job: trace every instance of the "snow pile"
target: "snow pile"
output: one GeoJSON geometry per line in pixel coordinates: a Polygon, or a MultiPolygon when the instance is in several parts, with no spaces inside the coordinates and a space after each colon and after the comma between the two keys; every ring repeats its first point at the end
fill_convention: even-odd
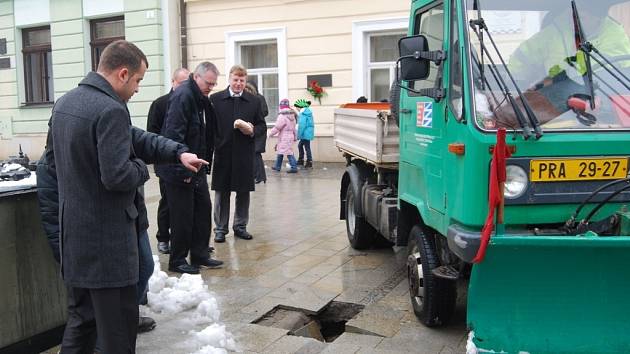
{"type": "Polygon", "coordinates": [[[230,333],[226,331],[225,326],[214,323],[203,330],[195,334],[198,340],[206,345],[194,354],[219,353],[226,353],[226,350],[236,351],[236,346],[235,341],[230,333]]]}
{"type": "Polygon", "coordinates": [[[28,189],[36,187],[37,178],[35,172],[31,172],[30,176],[17,181],[11,180],[0,180],[0,192],[7,192],[11,191],[28,189]]]}
{"type": "MultiPolygon", "coordinates": [[[[474,331],[470,331],[468,335],[468,338],[466,346],[466,354],[492,353],[495,354],[505,354],[508,352],[502,351],[488,350],[486,349],[478,348],[473,341],[475,336],[474,331]]],[[[528,352],[524,351],[519,351],[518,354],[529,354],[528,352]]]]}
{"type": "Polygon", "coordinates": [[[149,281],[149,291],[147,295],[148,305],[153,311],[161,313],[173,314],[197,307],[203,302],[212,298],[216,301],[208,291],[200,275],[183,274],[179,279],[175,277],[168,277],[165,272],[159,270],[157,263],[153,275],[149,281]]]}
{"type": "Polygon", "coordinates": [[[466,346],[466,354],[478,354],[478,351],[476,346],[474,342],[473,343],[474,335],[474,331],[470,331],[468,335],[468,338],[466,346]]]}
{"type": "Polygon", "coordinates": [[[161,270],[158,256],[153,255],[155,265],[153,274],[149,281],[149,290],[147,294],[148,308],[154,312],[172,315],[195,308],[195,312],[189,318],[194,325],[211,324],[197,333],[195,330],[189,332],[201,348],[193,354],[220,354],[227,353],[227,350],[236,351],[235,341],[231,333],[226,330],[226,326],[218,323],[221,315],[216,298],[208,291],[208,287],[204,283],[201,275],[182,274],[180,278],[168,276],[165,272],[161,270]]]}

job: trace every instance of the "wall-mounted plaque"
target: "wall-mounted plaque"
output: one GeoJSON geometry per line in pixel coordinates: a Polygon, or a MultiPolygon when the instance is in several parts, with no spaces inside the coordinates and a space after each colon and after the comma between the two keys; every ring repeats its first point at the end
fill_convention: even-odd
{"type": "Polygon", "coordinates": [[[331,87],[332,85],[332,74],[323,74],[319,75],[307,75],[307,81],[306,86],[307,88],[312,81],[317,81],[321,87],[331,87]]]}
{"type": "Polygon", "coordinates": [[[0,58],[0,69],[10,69],[11,67],[11,62],[10,58],[0,58]]]}

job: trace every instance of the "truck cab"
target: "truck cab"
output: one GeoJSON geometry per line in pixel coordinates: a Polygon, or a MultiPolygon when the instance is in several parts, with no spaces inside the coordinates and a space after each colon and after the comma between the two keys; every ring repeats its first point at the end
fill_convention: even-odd
{"type": "Polygon", "coordinates": [[[573,351],[572,340],[587,338],[584,352],[628,351],[630,339],[605,333],[612,323],[626,329],[627,310],[619,311],[620,299],[610,294],[630,290],[630,281],[607,274],[607,269],[625,267],[620,261],[630,244],[626,205],[630,199],[628,172],[630,124],[630,2],[609,0],[598,3],[585,1],[450,0],[440,1],[414,0],[411,5],[408,37],[400,40],[399,79],[393,95],[390,118],[397,123],[399,138],[399,160],[396,167],[381,166],[345,150],[349,168],[341,183],[342,218],[349,220],[348,235],[352,246],[369,247],[382,239],[408,248],[407,268],[411,301],[419,320],[429,327],[448,323],[455,305],[457,282],[468,283],[468,325],[475,334],[475,343],[492,350],[547,352],[573,351]],[[489,218],[494,230],[484,261],[478,262],[481,234],[488,219],[492,161],[499,131],[506,131],[505,180],[501,187],[500,219],[489,218]],[[381,201],[396,197],[395,226],[385,230],[379,227],[392,206],[381,201]],[[599,280],[594,288],[585,287],[585,277],[599,280]],[[590,307],[589,316],[581,316],[582,306],[590,307]]]}

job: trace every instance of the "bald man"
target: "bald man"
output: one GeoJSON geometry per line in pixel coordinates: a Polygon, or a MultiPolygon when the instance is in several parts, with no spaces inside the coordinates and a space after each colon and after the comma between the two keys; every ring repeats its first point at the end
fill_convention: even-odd
{"type": "MultiPolygon", "coordinates": [[[[172,88],[169,93],[158,98],[151,104],[148,115],[147,124],[147,131],[158,134],[161,134],[164,119],[168,110],[168,105],[169,99],[174,90],[187,80],[190,73],[188,69],[184,68],[179,68],[174,71],[171,80],[171,84],[172,88]]],[[[159,202],[157,219],[158,225],[158,231],[156,235],[158,242],[158,250],[160,253],[167,254],[170,252],[170,227],[168,206],[164,191],[165,186],[163,181],[159,178],[159,183],[161,198],[159,202]]]]}

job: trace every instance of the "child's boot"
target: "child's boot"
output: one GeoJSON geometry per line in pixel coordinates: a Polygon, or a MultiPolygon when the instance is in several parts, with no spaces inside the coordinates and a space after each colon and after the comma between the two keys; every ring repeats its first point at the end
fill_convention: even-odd
{"type": "Polygon", "coordinates": [[[312,162],[313,161],[306,161],[305,165],[304,166],[305,169],[308,169],[313,167],[312,162]]]}
{"type": "Polygon", "coordinates": [[[287,170],[287,173],[297,173],[298,171],[298,169],[296,161],[293,155],[288,155],[288,158],[290,166],[290,170],[287,170]]]}
{"type": "Polygon", "coordinates": [[[283,155],[277,155],[276,161],[273,167],[272,166],[272,170],[277,171],[279,172],[281,168],[283,157],[283,155]]]}

